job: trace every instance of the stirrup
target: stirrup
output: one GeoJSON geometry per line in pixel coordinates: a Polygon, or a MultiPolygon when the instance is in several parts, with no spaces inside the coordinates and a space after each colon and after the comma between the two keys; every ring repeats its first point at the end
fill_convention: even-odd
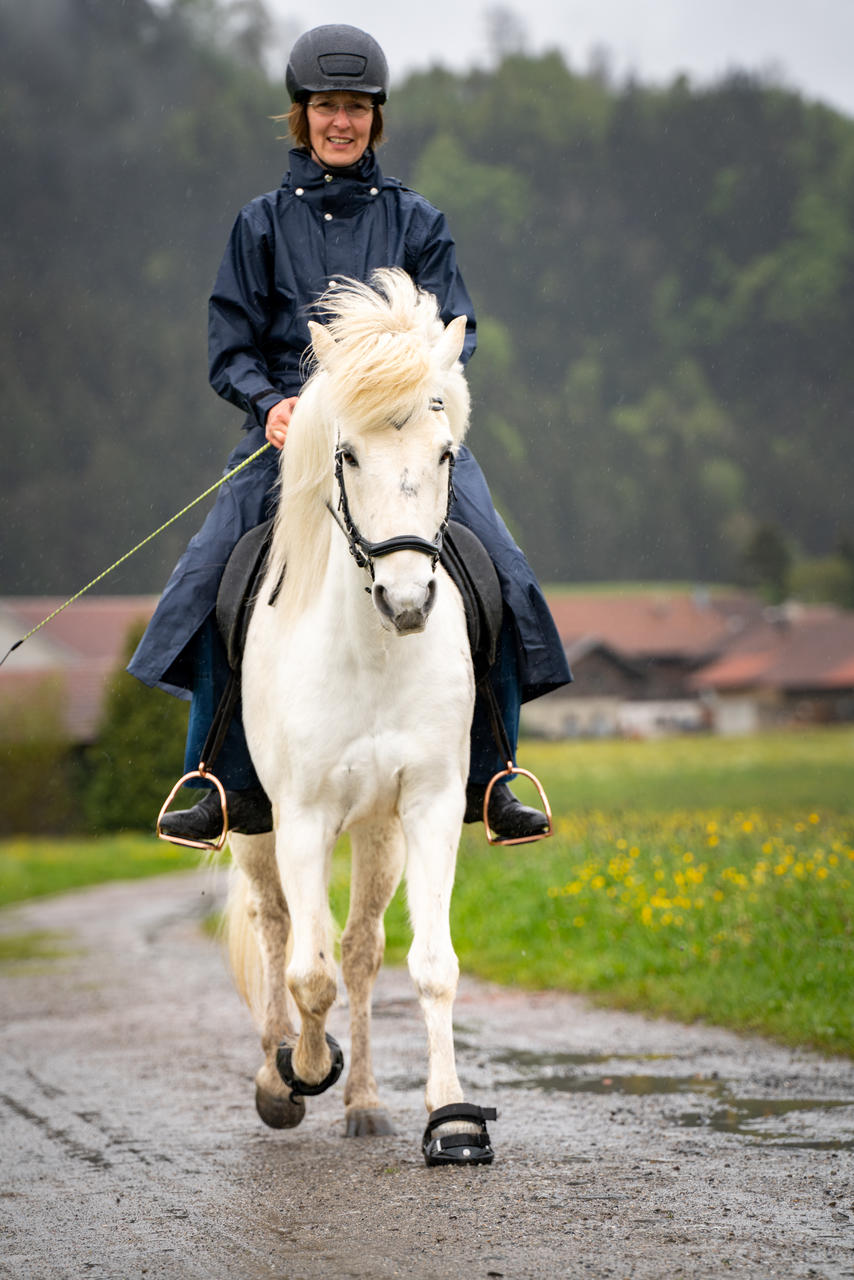
{"type": "Polygon", "coordinates": [[[515,766],[508,760],[506,768],[493,775],[486,788],[483,809],[483,821],[488,843],[492,845],[517,845],[536,842],[550,837],[554,834],[551,808],[544,787],[537,777],[529,771],[515,766]],[[541,802],[547,821],[546,829],[533,835],[517,837],[502,837],[491,830],[488,819],[488,807],[494,787],[503,781],[511,779],[518,776],[526,777],[534,784],[541,802]]]}
{"type": "Polygon", "coordinates": [[[496,1108],[479,1106],[463,1102],[449,1105],[439,1108],[430,1114],[422,1141],[422,1149],[426,1164],[430,1166],[445,1164],[489,1164],[495,1158],[485,1121],[497,1119],[496,1108]],[[470,1121],[480,1125],[480,1132],[459,1132],[433,1137],[433,1129],[454,1120],[470,1121]]]}
{"type": "Polygon", "coordinates": [[[171,790],[158,815],[156,826],[157,838],[177,845],[199,849],[210,852],[218,852],[224,847],[229,830],[227,805],[225,789],[217,777],[206,770],[203,760],[197,769],[189,772],[182,776],[171,790]],[[219,795],[222,817],[222,830],[219,836],[213,841],[194,839],[166,834],[161,830],[161,822],[178,792],[192,778],[199,778],[212,784],[216,789],[219,795]]]}

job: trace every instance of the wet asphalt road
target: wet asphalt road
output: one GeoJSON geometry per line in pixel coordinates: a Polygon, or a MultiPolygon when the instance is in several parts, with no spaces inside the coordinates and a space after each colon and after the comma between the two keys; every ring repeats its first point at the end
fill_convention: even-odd
{"type": "MultiPolygon", "coordinates": [[[[381,974],[375,1002],[376,1075],[399,1130],[396,1137],[344,1140],[341,1088],[310,1102],[305,1124],[291,1132],[271,1132],[255,1117],[252,1079],[260,1057],[250,1018],[233,992],[218,948],[200,929],[200,919],[220,902],[223,876],[202,872],[94,888],[0,914],[2,932],[47,930],[66,955],[0,967],[1,1277],[225,1280],[418,1277],[525,1280],[536,1277],[854,1277],[854,1063],[786,1050],[757,1039],[594,1009],[576,997],[511,992],[464,980],[456,1003],[460,1075],[470,1100],[499,1106],[499,1121],[489,1125],[498,1157],[491,1168],[427,1170],[420,1155],[425,1059],[423,1025],[405,972],[381,974]]],[[[342,1003],[329,1024],[347,1050],[346,1010],[342,1003]]]]}

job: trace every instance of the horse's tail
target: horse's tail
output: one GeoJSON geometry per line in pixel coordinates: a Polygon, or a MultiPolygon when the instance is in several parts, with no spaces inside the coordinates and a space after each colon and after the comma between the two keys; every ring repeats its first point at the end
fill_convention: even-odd
{"type": "MultiPolygon", "coordinates": [[[[249,878],[233,857],[230,871],[227,899],[222,921],[222,932],[225,940],[231,973],[238,992],[248,1006],[257,1025],[263,1027],[267,1011],[268,993],[265,988],[264,966],[255,923],[260,906],[253,899],[249,878]]],[[[270,856],[261,858],[267,871],[273,878],[267,887],[272,900],[260,908],[265,914],[269,911],[280,920],[282,946],[278,958],[284,971],[291,952],[291,940],[286,907],[279,882],[274,858],[270,849],[270,856]]],[[[247,837],[233,836],[232,841],[243,840],[247,837]]]]}
{"type": "Polygon", "coordinates": [[[223,919],[223,930],[231,972],[239,994],[249,1007],[256,1022],[260,1022],[263,1015],[264,983],[261,953],[253,924],[249,880],[236,863],[232,862],[229,877],[228,893],[223,919]]]}

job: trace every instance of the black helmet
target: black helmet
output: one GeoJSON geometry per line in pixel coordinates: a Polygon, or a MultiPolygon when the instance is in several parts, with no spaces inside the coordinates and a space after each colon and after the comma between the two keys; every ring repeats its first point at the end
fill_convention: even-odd
{"type": "Polygon", "coordinates": [[[292,101],[302,101],[312,92],[348,90],[371,94],[378,104],[386,101],[389,77],[387,61],[378,43],[364,31],[348,25],[332,24],[314,28],[300,36],[292,48],[286,72],[286,86],[292,101]]]}

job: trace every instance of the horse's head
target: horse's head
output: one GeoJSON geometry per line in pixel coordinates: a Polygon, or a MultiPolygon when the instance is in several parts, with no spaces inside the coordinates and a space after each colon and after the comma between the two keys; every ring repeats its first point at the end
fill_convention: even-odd
{"type": "MultiPolygon", "coordinates": [[[[465,335],[465,317],[459,317],[438,333],[428,346],[419,332],[404,331],[379,344],[382,364],[363,355],[358,387],[346,388],[340,383],[336,419],[335,473],[337,489],[335,503],[355,561],[370,575],[372,599],[384,627],[402,635],[423,631],[437,594],[435,572],[452,497],[451,478],[459,432],[453,429],[444,397],[452,374],[462,381],[457,365],[465,335]],[[381,381],[386,394],[377,396],[381,381]]],[[[324,326],[311,325],[314,354],[335,384],[336,370],[340,375],[340,345],[324,326]]],[[[459,396],[458,386],[450,394],[459,396]]]]}
{"type": "Polygon", "coordinates": [[[384,627],[403,635],[423,630],[436,597],[435,571],[442,531],[447,520],[453,459],[468,426],[468,391],[459,361],[465,335],[465,317],[442,324],[435,298],[419,290],[405,271],[386,269],[375,273],[370,285],[348,281],[337,285],[319,300],[325,323],[310,323],[315,368],[302,393],[290,425],[282,462],[282,491],[272,563],[274,572],[288,564],[283,593],[294,611],[307,606],[327,565],[331,538],[340,539],[328,511],[343,528],[384,627]],[[335,479],[328,471],[334,457],[335,479]]]}

